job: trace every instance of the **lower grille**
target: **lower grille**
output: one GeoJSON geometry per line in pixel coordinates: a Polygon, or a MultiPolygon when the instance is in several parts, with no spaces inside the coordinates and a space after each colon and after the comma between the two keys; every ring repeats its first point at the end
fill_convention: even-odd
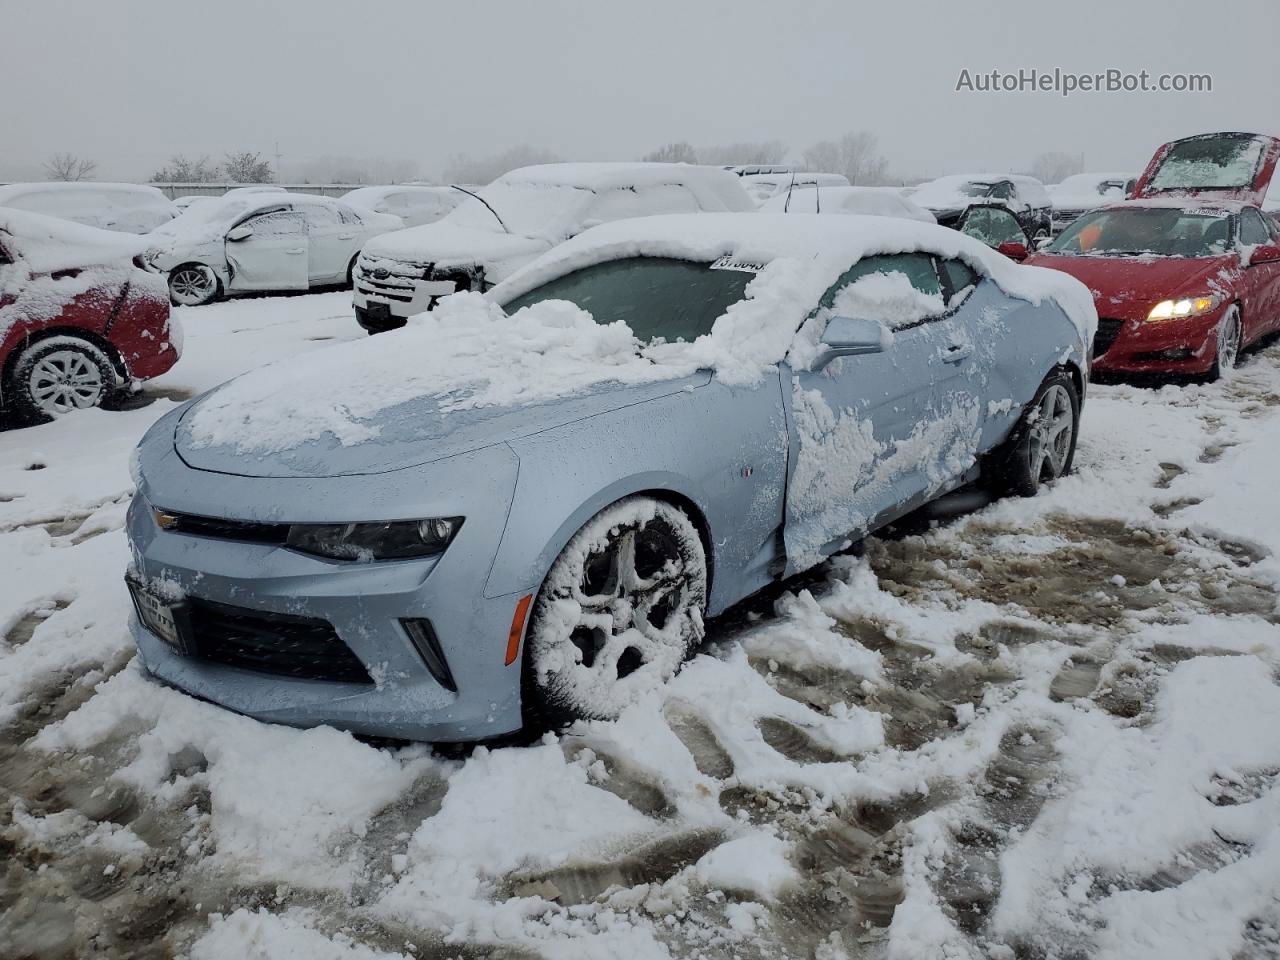
{"type": "Polygon", "coordinates": [[[350,682],[369,684],[373,681],[364,665],[338,636],[331,623],[322,619],[252,610],[192,597],[188,602],[192,648],[197,659],[259,672],[302,679],[350,682]]]}
{"type": "Polygon", "coordinates": [[[1093,355],[1096,360],[1105,354],[1115,342],[1124,324],[1124,320],[1112,318],[1099,318],[1097,331],[1093,343],[1093,355]]]}

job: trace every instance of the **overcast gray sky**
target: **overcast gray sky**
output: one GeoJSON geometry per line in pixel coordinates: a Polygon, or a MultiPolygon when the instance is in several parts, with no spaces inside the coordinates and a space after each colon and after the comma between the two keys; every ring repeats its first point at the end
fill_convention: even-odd
{"type": "Polygon", "coordinates": [[[0,179],[37,176],[42,158],[68,150],[97,160],[99,178],[144,179],[174,153],[221,155],[229,150],[282,151],[286,164],[322,155],[412,158],[433,174],[455,153],[484,154],[524,141],[572,159],[628,159],[673,139],[702,144],[780,138],[798,153],[815,141],[860,128],[873,131],[894,172],[929,176],[972,169],[1012,170],[1046,149],[1083,152],[1088,169],[1136,169],[1164,139],[1217,128],[1280,133],[1280,0],[1155,0],[1121,3],[1111,0],[947,0],[867,4],[821,0],[642,0],[476,0],[448,3],[402,0],[217,0],[0,0],[5,92],[0,98],[0,179]],[[1214,91],[1194,94],[983,94],[954,92],[959,72],[1035,68],[1083,73],[1104,70],[1210,73],[1214,91]]]}

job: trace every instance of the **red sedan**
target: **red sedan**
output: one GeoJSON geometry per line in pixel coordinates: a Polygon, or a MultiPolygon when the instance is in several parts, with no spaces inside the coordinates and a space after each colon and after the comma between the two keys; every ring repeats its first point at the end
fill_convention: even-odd
{"type": "Polygon", "coordinates": [[[1102,207],[1080,218],[1026,263],[1062,270],[1081,280],[1092,291],[1100,320],[1094,344],[1094,370],[1098,373],[1219,375],[1234,365],[1241,349],[1280,327],[1280,225],[1259,210],[1280,151],[1277,139],[1235,133],[1197,136],[1162,146],[1135,189],[1135,199],[1102,207]]]}
{"type": "Polygon", "coordinates": [[[40,422],[73,410],[97,406],[116,392],[168,371],[177,360],[181,349],[181,329],[171,315],[164,279],[143,269],[138,257],[143,240],[30,213],[0,207],[0,406],[27,421],[40,422]]]}

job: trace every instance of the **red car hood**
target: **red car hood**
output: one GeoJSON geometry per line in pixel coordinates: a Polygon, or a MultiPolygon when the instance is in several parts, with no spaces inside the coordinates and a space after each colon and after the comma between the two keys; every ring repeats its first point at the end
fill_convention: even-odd
{"type": "Polygon", "coordinates": [[[1152,257],[1080,257],[1038,254],[1026,259],[1025,264],[1051,268],[1070,274],[1085,284],[1093,295],[1099,316],[1121,319],[1145,318],[1153,305],[1162,300],[1203,293],[1207,290],[1230,287],[1239,273],[1239,261],[1235,255],[1202,258],[1152,257]]]}

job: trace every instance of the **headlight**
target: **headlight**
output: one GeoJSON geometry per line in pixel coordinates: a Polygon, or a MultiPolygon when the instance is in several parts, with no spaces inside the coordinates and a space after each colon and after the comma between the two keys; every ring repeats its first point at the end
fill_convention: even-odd
{"type": "Polygon", "coordinates": [[[372,523],[324,524],[295,524],[290,526],[285,546],[300,552],[335,559],[365,562],[425,557],[440,553],[448,546],[463,522],[463,517],[372,523]]]}
{"type": "Polygon", "coordinates": [[[1165,300],[1158,303],[1150,310],[1147,320],[1157,320],[1183,318],[1200,315],[1209,312],[1217,306],[1220,300],[1215,294],[1175,300],[1165,300]]]}

